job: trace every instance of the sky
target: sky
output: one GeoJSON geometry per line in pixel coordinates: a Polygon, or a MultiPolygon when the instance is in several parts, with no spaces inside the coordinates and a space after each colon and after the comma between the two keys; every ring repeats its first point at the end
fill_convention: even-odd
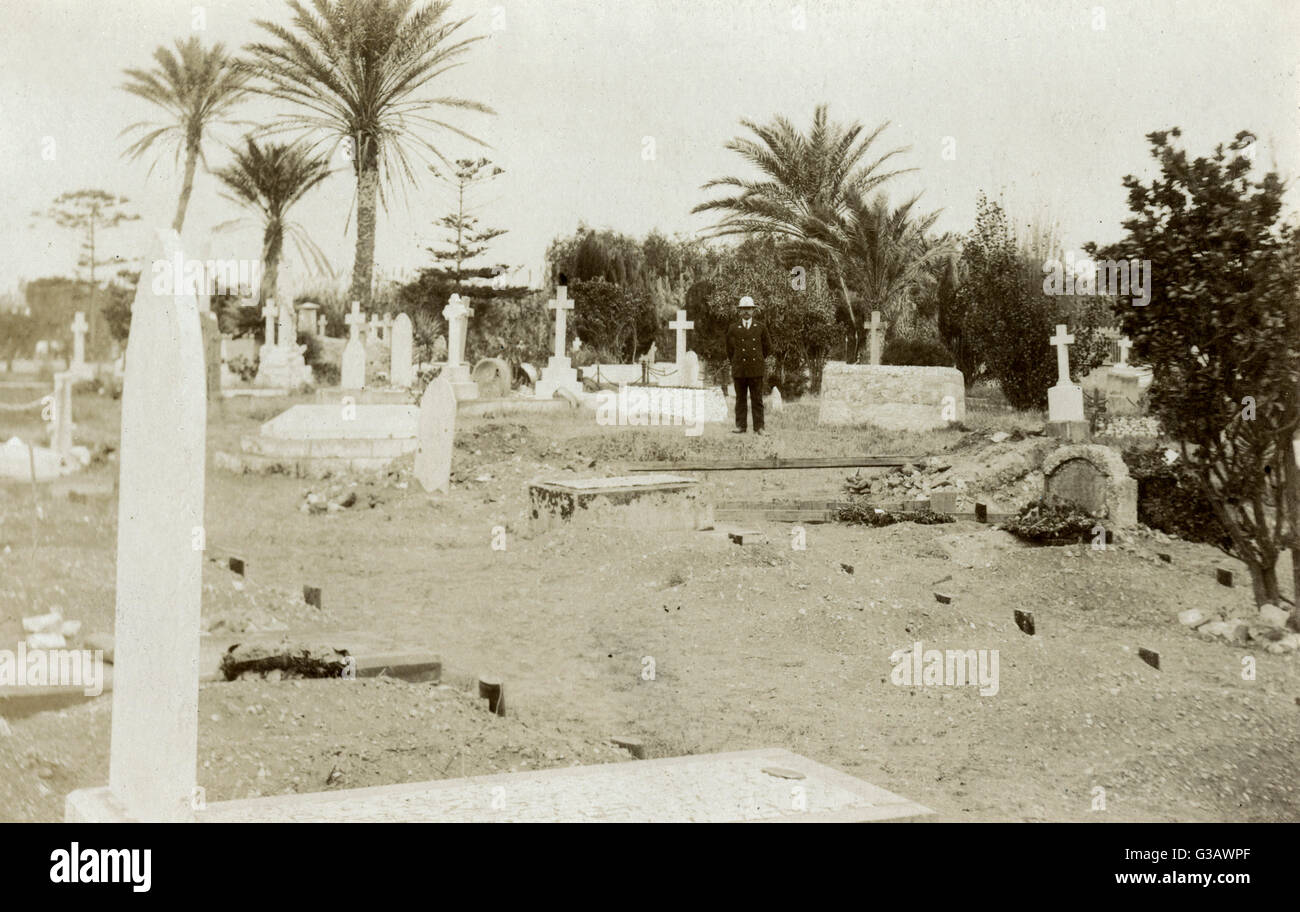
{"type": "MultiPolygon", "coordinates": [[[[446,117],[487,145],[477,146],[451,134],[433,139],[448,158],[485,155],[506,170],[475,201],[483,225],[507,229],[488,259],[517,267],[516,281],[539,286],[548,242],[585,224],[640,236],[650,232],[705,234],[714,219],[689,211],[710,196],[700,187],[711,178],[752,173],[724,143],[745,132],[740,120],[767,121],[781,114],[805,129],[818,102],[839,122],[891,123],[877,141],[880,150],[909,147],[896,161],[915,170],[884,185],[895,203],[919,192],[922,211],[940,210],[937,231],[968,232],[980,192],[1001,200],[1018,224],[1055,224],[1066,247],[1118,239],[1127,213],[1123,175],[1153,176],[1146,133],[1179,125],[1187,149],[1200,156],[1244,129],[1258,137],[1256,164],[1293,181],[1300,167],[1296,117],[1300,0],[1093,2],[760,0],[454,0],[451,15],[471,18],[460,33],[483,36],[459,67],[439,79],[435,92],[484,102],[497,114],[450,111],[446,117]]],[[[124,126],[155,117],[148,104],[120,90],[125,67],[149,68],[154,48],[192,35],[236,49],[266,36],[255,20],[289,21],[284,0],[4,0],[0,62],[0,293],[38,276],[74,274],[78,237],[33,215],[65,191],[94,187],[127,197],[140,219],[109,234],[100,253],[139,260],[151,229],[170,225],[182,179],[168,154],[149,175],[149,162],[126,160],[124,126]]],[[[425,248],[440,238],[432,223],[450,209],[451,195],[430,179],[394,198],[379,220],[376,261],[384,275],[401,275],[432,262],[425,248]]],[[[220,196],[215,178],[199,170],[183,235],[187,254],[257,258],[261,228],[254,223],[214,230],[245,213],[220,196]]],[[[345,284],[352,264],[356,222],[350,220],[354,180],[340,157],[340,170],[302,202],[293,217],[326,253],[345,284]]],[[[224,164],[242,129],[230,126],[209,139],[209,163],[224,164]]],[[[260,99],[239,113],[257,124],[270,124],[284,108],[260,99]]],[[[291,253],[287,283],[315,281],[291,253]]]]}

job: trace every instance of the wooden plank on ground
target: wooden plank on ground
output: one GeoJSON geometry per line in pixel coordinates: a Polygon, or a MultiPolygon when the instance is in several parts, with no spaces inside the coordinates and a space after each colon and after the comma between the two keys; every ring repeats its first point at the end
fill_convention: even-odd
{"type": "Polygon", "coordinates": [[[680,462],[655,462],[630,464],[627,469],[634,472],[663,471],[721,471],[744,470],[814,469],[860,467],[898,467],[909,465],[921,467],[925,464],[922,458],[899,456],[835,456],[831,457],[794,457],[786,458],[772,457],[765,459],[704,461],[700,460],[688,460],[680,462]]]}

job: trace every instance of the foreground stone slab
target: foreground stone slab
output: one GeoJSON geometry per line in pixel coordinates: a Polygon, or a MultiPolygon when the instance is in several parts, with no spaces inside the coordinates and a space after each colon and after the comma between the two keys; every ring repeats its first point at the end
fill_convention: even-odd
{"type": "Polygon", "coordinates": [[[820,399],[819,423],[833,425],[869,423],[891,430],[919,430],[940,429],[965,418],[965,389],[963,374],[954,368],[938,367],[865,365],[828,362],[824,368],[820,399]]]}
{"type": "Polygon", "coordinates": [[[530,484],[531,519],[543,528],[552,523],[581,519],[584,525],[613,528],[697,530],[713,526],[713,509],[699,500],[698,481],[689,477],[661,473],[603,478],[539,480],[530,484]]]}
{"type": "MultiPolygon", "coordinates": [[[[198,822],[230,823],[261,822],[857,822],[905,820],[932,814],[932,810],[857,778],[783,749],[757,750],[598,765],[216,803],[196,813],[198,822]]],[[[67,821],[119,820],[103,789],[73,791],[67,798],[67,821]]]]}

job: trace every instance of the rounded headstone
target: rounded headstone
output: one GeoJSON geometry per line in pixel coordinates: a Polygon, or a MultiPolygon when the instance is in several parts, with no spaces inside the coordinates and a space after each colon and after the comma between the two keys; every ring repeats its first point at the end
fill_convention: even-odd
{"type": "Polygon", "coordinates": [[[476,363],[471,374],[471,378],[478,386],[481,399],[504,398],[509,392],[510,388],[511,370],[509,365],[506,361],[496,358],[485,358],[476,363]]]}

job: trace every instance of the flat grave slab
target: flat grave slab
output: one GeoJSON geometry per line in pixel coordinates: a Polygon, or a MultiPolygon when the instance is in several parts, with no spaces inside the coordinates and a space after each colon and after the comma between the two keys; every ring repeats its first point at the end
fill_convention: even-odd
{"type": "Polygon", "coordinates": [[[783,749],[757,750],[585,766],[349,790],[213,803],[197,814],[198,822],[857,822],[901,820],[933,814],[932,810],[862,780],[783,749]]]}
{"type": "Polygon", "coordinates": [[[260,426],[260,436],[281,439],[308,440],[337,439],[395,439],[416,437],[418,406],[411,404],[356,404],[354,408],[346,409],[340,404],[298,404],[260,426]]]}
{"type": "MultiPolygon", "coordinates": [[[[537,480],[529,485],[532,520],[569,520],[581,511],[594,510],[598,507],[625,507],[644,498],[672,502],[668,512],[686,512],[673,522],[685,523],[686,528],[697,528],[704,518],[695,516],[698,511],[698,481],[689,477],[659,473],[643,475],[600,478],[570,478],[537,480]]],[[[648,515],[637,520],[660,524],[648,515]]]]}

